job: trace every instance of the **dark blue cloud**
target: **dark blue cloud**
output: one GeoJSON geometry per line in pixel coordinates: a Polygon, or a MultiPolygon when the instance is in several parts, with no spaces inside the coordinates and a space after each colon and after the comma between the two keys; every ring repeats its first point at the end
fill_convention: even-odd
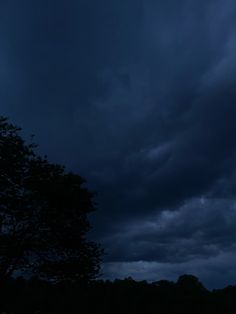
{"type": "MultiPolygon", "coordinates": [[[[66,164],[68,168],[85,176],[90,187],[97,191],[98,210],[91,220],[94,227],[92,236],[101,241],[107,250],[106,261],[112,263],[125,263],[126,270],[130,270],[126,263],[161,263],[176,273],[185,267],[176,266],[182,264],[189,268],[204,264],[206,259],[214,259],[222,265],[233,263],[235,251],[233,231],[235,219],[231,222],[229,230],[226,222],[233,212],[232,206],[235,196],[235,153],[236,82],[235,43],[235,3],[231,1],[144,1],[140,0],[112,1],[105,0],[97,1],[33,1],[26,0],[19,2],[11,0],[0,2],[0,106],[2,114],[10,116],[12,120],[23,127],[26,136],[34,132],[42,154],[47,154],[50,160],[66,164]],[[164,219],[166,212],[173,216],[173,224],[155,227],[155,231],[146,229],[151,219],[164,219]],[[192,200],[204,197],[210,200],[204,207],[193,206],[192,200]],[[227,256],[227,263],[220,262],[227,256]]],[[[144,272],[149,278],[154,275],[148,266],[144,272]]],[[[218,278],[222,282],[219,267],[218,278]]]]}

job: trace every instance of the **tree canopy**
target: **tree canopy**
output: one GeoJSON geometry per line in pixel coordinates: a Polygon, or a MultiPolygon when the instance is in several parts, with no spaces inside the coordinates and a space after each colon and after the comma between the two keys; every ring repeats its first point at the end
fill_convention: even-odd
{"type": "Polygon", "coordinates": [[[49,162],[46,157],[41,157],[35,153],[35,145],[26,143],[20,134],[21,129],[10,123],[6,117],[0,117],[0,280],[10,276],[16,271],[37,273],[40,277],[51,279],[56,281],[65,280],[87,281],[96,277],[99,271],[99,264],[102,251],[98,244],[86,240],[86,235],[90,228],[88,214],[94,210],[93,194],[84,186],[85,180],[78,175],[66,172],[63,166],[49,162]]]}

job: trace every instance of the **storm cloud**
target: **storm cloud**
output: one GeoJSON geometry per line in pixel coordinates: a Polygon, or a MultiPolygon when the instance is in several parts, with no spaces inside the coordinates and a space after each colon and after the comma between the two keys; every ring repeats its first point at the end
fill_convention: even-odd
{"type": "MultiPolygon", "coordinates": [[[[106,252],[103,271],[106,278],[132,275],[137,278],[156,280],[160,277],[175,277],[184,272],[193,272],[199,267],[197,274],[211,286],[227,284],[227,280],[222,278],[221,272],[235,264],[236,245],[235,240],[236,215],[235,211],[236,181],[235,163],[236,159],[236,63],[235,59],[236,5],[232,0],[178,1],[169,0],[79,1],[18,1],[11,0],[0,2],[0,83],[0,103],[1,113],[23,127],[26,137],[34,133],[42,154],[47,154],[50,161],[64,163],[67,168],[86,177],[89,187],[97,192],[98,211],[90,218],[93,226],[91,237],[101,242],[106,252]]],[[[236,275],[232,270],[226,278],[236,280],[236,275]]]]}

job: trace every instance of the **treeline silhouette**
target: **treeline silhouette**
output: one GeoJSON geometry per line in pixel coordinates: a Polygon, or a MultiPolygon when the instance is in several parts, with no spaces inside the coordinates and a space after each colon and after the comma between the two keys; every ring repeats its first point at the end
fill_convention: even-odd
{"type": "Polygon", "coordinates": [[[106,281],[102,280],[96,280],[87,284],[72,282],[62,282],[55,284],[40,280],[34,277],[29,280],[20,277],[16,279],[9,279],[1,289],[0,294],[0,313],[12,314],[19,313],[87,313],[120,314],[127,313],[136,314],[140,313],[145,314],[153,313],[160,314],[192,314],[226,313],[228,314],[236,312],[236,286],[232,286],[219,290],[209,291],[201,284],[197,278],[191,275],[183,275],[175,282],[164,280],[151,283],[144,281],[136,281],[131,278],[127,278],[123,280],[106,281]]]}

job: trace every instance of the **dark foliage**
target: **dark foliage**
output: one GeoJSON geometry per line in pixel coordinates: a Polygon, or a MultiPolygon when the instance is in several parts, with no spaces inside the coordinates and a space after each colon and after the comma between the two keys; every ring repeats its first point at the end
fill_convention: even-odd
{"type": "Polygon", "coordinates": [[[74,282],[62,282],[55,284],[33,278],[28,281],[22,278],[8,280],[1,292],[1,296],[0,311],[10,314],[22,313],[26,314],[41,313],[72,313],[91,314],[95,313],[110,314],[121,314],[125,313],[134,314],[217,314],[234,314],[236,311],[236,286],[231,286],[221,290],[207,291],[195,276],[185,275],[176,282],[164,281],[164,280],[150,284],[145,281],[138,282],[128,278],[123,280],[107,281],[92,281],[86,285],[74,282]]]}
{"type": "Polygon", "coordinates": [[[98,275],[101,250],[97,244],[87,241],[85,237],[90,228],[87,215],[94,210],[93,195],[84,185],[84,181],[79,175],[65,172],[64,167],[56,164],[49,163],[47,159],[36,155],[35,150],[35,145],[25,143],[20,134],[20,129],[9,123],[6,118],[0,117],[0,124],[0,283],[17,271],[23,273],[35,273],[42,278],[46,278],[55,281],[65,280],[88,281],[94,278],[98,275]]]}

